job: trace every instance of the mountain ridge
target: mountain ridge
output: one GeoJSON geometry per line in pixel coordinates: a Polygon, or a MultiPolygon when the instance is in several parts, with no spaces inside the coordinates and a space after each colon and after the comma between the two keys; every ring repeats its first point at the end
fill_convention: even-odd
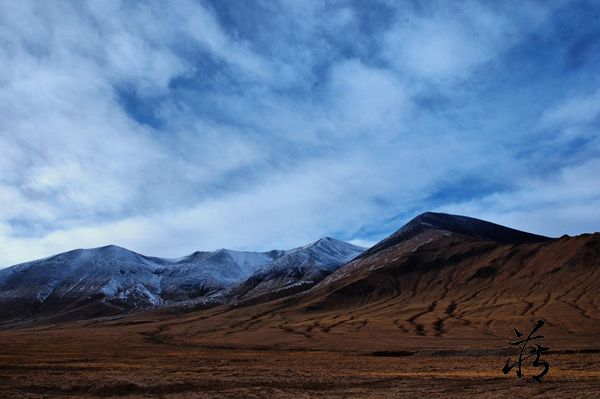
{"type": "Polygon", "coordinates": [[[259,270],[243,281],[226,288],[208,299],[221,303],[231,302],[235,303],[244,302],[249,303],[253,299],[271,300],[279,297],[306,290],[316,284],[364,251],[365,248],[328,237],[324,237],[305,246],[289,250],[283,255],[264,268],[259,270]]]}
{"type": "Polygon", "coordinates": [[[481,239],[514,244],[530,242],[542,242],[551,240],[553,238],[522,231],[479,219],[460,215],[435,212],[425,212],[412,219],[395,232],[371,247],[366,251],[362,253],[359,257],[364,258],[386,248],[407,240],[427,230],[440,230],[472,236],[481,239]]]}
{"type": "MultiPolygon", "coordinates": [[[[100,293],[89,298],[73,296],[79,289],[76,281],[58,291],[52,287],[61,281],[44,282],[29,304],[1,302],[5,283],[0,270],[0,318],[7,318],[6,311],[14,305],[17,313],[46,315],[60,307],[64,319],[81,319],[141,310],[154,306],[174,306],[166,313],[177,314],[214,309],[215,314],[225,314],[227,319],[243,317],[243,308],[254,314],[272,313],[274,319],[301,320],[334,311],[336,318],[348,311],[359,312],[387,303],[385,313],[392,317],[396,310],[406,318],[396,320],[402,329],[420,336],[444,334],[448,325],[462,322],[455,309],[467,314],[480,305],[469,300],[472,291],[491,303],[497,301],[498,289],[493,283],[497,278],[505,285],[531,291],[533,287],[522,278],[522,270],[528,270],[529,275],[553,280],[551,285],[561,290],[571,280],[578,280],[573,270],[578,270],[594,285],[596,280],[593,267],[597,262],[599,235],[553,238],[520,231],[481,220],[463,216],[427,212],[416,217],[368,250],[328,237],[324,237],[302,247],[257,253],[221,249],[210,252],[197,251],[181,258],[167,259],[148,257],[114,246],[96,248],[91,255],[83,250],[76,250],[43,260],[55,268],[60,268],[62,256],[94,260],[104,268],[118,272],[116,280],[100,281],[94,286],[100,293]],[[133,270],[122,270],[116,255],[122,255],[136,264],[133,270]],[[119,278],[134,283],[126,290],[119,284],[119,278]],[[130,274],[146,277],[145,283],[139,284],[130,274]],[[204,268],[198,268],[195,262],[204,262],[204,268]],[[221,270],[219,264],[232,266],[221,270]]],[[[261,326],[252,315],[250,325],[261,326]]]]}
{"type": "MultiPolygon", "coordinates": [[[[278,259],[290,254],[302,253],[331,240],[323,238],[305,246],[288,250],[273,250],[264,252],[236,251],[222,248],[214,251],[200,251],[178,258],[167,258],[149,257],[116,245],[110,245],[87,249],[76,249],[0,270],[0,319],[24,318],[57,313],[74,312],[71,317],[76,318],[138,310],[155,306],[169,306],[215,293],[233,284],[241,282],[278,259]]],[[[329,266],[342,264],[346,259],[338,260],[334,257],[328,258],[329,266]]],[[[335,240],[335,245],[341,248],[350,244],[335,240]]],[[[353,256],[365,249],[361,248],[353,256]]]]}
{"type": "Polygon", "coordinates": [[[263,347],[344,351],[350,348],[374,351],[392,351],[412,346],[421,348],[453,345],[458,348],[473,339],[483,342],[504,342],[514,326],[528,325],[533,321],[542,319],[546,322],[544,334],[556,345],[569,345],[575,339],[595,349],[600,338],[600,304],[596,294],[600,289],[600,233],[550,239],[534,237],[532,241],[512,243],[513,238],[497,240],[434,228],[428,228],[366,256],[360,256],[343,266],[309,289],[267,301],[250,303],[245,306],[231,306],[175,315],[169,330],[159,332],[161,341],[204,346],[244,348],[263,347]]]}

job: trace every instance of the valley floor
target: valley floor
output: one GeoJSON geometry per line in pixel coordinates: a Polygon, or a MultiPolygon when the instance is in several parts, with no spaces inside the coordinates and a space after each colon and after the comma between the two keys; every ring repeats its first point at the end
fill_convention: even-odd
{"type": "MultiPolygon", "coordinates": [[[[542,386],[531,380],[532,369],[524,369],[525,376],[519,380],[513,373],[505,377],[501,371],[507,355],[493,350],[476,350],[479,341],[471,342],[472,349],[448,351],[413,349],[405,352],[377,353],[358,349],[345,351],[309,350],[280,350],[231,348],[210,348],[192,344],[176,344],[162,341],[150,333],[157,328],[140,323],[116,327],[71,325],[0,332],[0,398],[107,397],[212,398],[397,398],[462,398],[600,398],[600,352],[588,349],[583,353],[568,353],[564,350],[544,356],[552,367],[542,386]]],[[[436,346],[444,347],[443,337],[436,337],[436,346]]],[[[491,343],[482,341],[482,347],[489,347],[491,343]]]]}

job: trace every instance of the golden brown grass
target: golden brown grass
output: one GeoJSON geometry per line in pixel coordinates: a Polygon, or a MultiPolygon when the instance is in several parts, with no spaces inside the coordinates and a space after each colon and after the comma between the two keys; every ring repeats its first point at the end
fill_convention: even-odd
{"type": "MultiPolygon", "coordinates": [[[[404,351],[375,357],[371,349],[378,347],[366,334],[361,337],[366,345],[357,345],[358,340],[350,340],[345,350],[339,347],[334,350],[311,348],[295,350],[269,348],[268,337],[263,337],[263,349],[246,349],[252,347],[238,335],[237,342],[224,340],[230,347],[211,348],[198,337],[185,337],[172,341],[170,335],[160,335],[168,331],[166,321],[142,323],[141,314],[133,325],[123,321],[87,324],[82,322],[67,325],[0,332],[0,398],[105,397],[218,398],[288,397],[293,398],[350,398],[354,397],[377,398],[439,398],[458,397],[481,398],[600,398],[600,353],[555,353],[544,356],[551,366],[550,374],[541,386],[529,378],[535,370],[525,368],[525,377],[519,380],[512,374],[505,376],[500,370],[506,359],[505,342],[479,340],[448,344],[455,350],[447,351],[438,349],[447,347],[443,337],[430,337],[431,342],[405,340],[397,343],[396,348],[404,351]]],[[[289,343],[299,338],[298,333],[278,331],[278,334],[289,335],[289,343]]],[[[184,325],[180,318],[173,318],[171,327],[184,325]]],[[[252,336],[249,342],[261,341],[260,336],[252,336]]],[[[339,334],[338,340],[344,343],[344,334],[339,334]]]]}

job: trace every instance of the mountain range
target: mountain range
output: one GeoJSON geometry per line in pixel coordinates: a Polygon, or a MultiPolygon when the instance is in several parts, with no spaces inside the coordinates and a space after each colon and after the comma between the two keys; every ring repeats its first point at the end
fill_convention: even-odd
{"type": "Polygon", "coordinates": [[[275,250],[267,252],[247,252],[222,249],[210,252],[198,252],[176,259],[150,257],[113,245],[90,249],[79,249],[0,270],[0,320],[52,317],[66,319],[75,319],[93,317],[155,307],[187,303],[202,298],[211,298],[207,303],[217,304],[240,297],[247,298],[276,290],[288,290],[292,287],[307,287],[319,281],[342,265],[363,252],[364,248],[327,237],[305,246],[288,250],[275,250]],[[226,288],[230,288],[227,292],[215,296],[226,288]]]}
{"type": "Polygon", "coordinates": [[[379,348],[396,346],[399,338],[407,343],[414,339],[445,337],[461,342],[468,337],[496,340],[517,324],[541,318],[546,321],[546,331],[552,336],[566,338],[597,337],[600,333],[600,233],[552,238],[520,231],[470,217],[429,212],[416,217],[388,237],[368,249],[326,237],[300,248],[255,253],[225,250],[198,252],[179,259],[167,259],[148,257],[114,246],[74,251],[0,270],[0,320],[7,324],[85,319],[113,315],[151,324],[149,320],[178,320],[167,325],[160,321],[152,339],[181,341],[211,346],[262,345],[265,341],[277,346],[342,348],[373,346],[379,348]]]}
{"type": "Polygon", "coordinates": [[[551,338],[553,347],[572,348],[575,344],[579,350],[596,350],[600,332],[600,233],[552,238],[523,232],[469,217],[429,212],[418,216],[394,233],[306,290],[241,306],[232,304],[185,314],[141,314],[133,320],[159,319],[152,337],[160,342],[217,347],[378,351],[394,351],[399,348],[471,348],[473,339],[480,345],[498,348],[513,332],[513,327],[524,328],[541,319],[545,321],[544,336],[551,338]]]}

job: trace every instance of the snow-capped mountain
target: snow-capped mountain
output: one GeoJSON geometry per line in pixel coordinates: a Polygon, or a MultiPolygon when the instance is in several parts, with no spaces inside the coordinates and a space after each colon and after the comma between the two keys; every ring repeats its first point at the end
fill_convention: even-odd
{"type": "Polygon", "coordinates": [[[308,245],[287,251],[264,268],[258,271],[242,282],[233,285],[209,297],[209,300],[222,303],[240,302],[252,300],[269,299],[305,290],[311,287],[339,268],[359,255],[366,249],[349,243],[328,237],[324,237],[308,245]]]}
{"type": "Polygon", "coordinates": [[[268,252],[246,252],[221,249],[213,252],[197,252],[176,260],[163,260],[163,265],[155,272],[161,276],[161,297],[166,301],[178,301],[200,296],[220,290],[230,285],[241,281],[283,255],[285,251],[275,250],[268,252]]]}
{"type": "Polygon", "coordinates": [[[117,246],[109,246],[91,249],[79,249],[0,270],[0,320],[59,314],[69,318],[82,318],[156,306],[174,304],[216,293],[225,288],[244,281],[260,270],[279,270],[289,282],[297,275],[299,280],[332,270],[359,254],[363,249],[334,239],[323,239],[307,246],[286,251],[276,250],[268,252],[246,252],[223,249],[211,252],[199,252],[177,259],[168,259],[145,256],[117,246]]]}

